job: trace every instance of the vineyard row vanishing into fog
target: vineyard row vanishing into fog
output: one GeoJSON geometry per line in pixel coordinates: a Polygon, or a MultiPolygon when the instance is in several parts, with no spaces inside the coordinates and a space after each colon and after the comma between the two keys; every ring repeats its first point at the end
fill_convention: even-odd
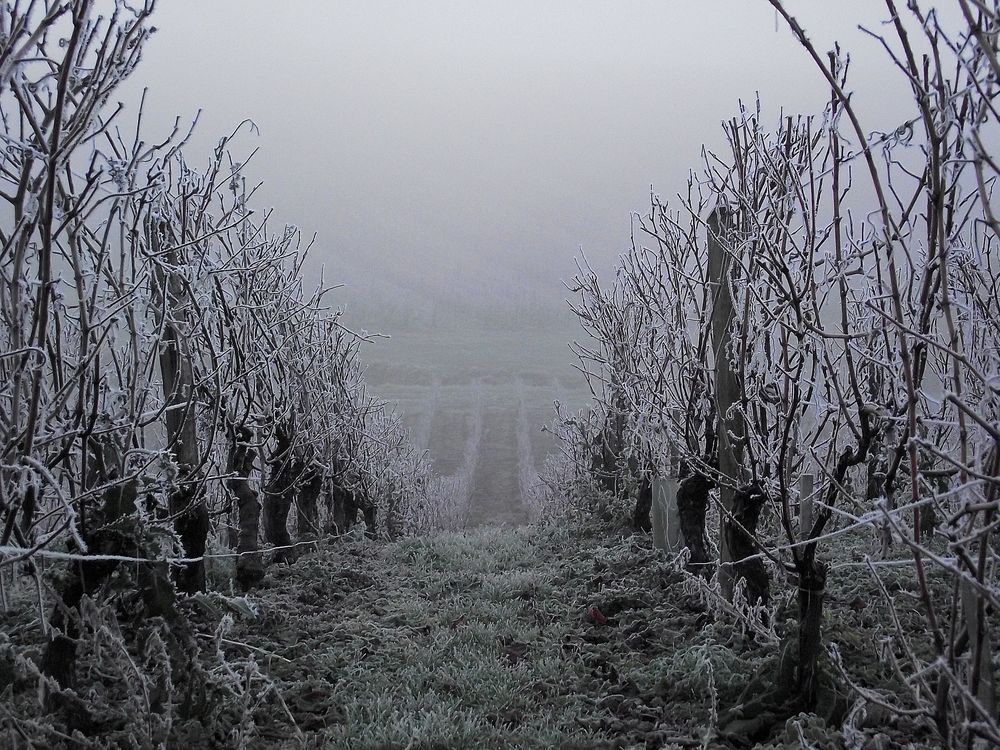
{"type": "MultiPolygon", "coordinates": [[[[688,607],[691,642],[722,627],[759,658],[737,697],[720,707],[713,675],[703,733],[680,744],[766,742],[811,716],[856,748],[890,725],[928,746],[1000,746],[995,681],[1000,604],[995,547],[1000,499],[1000,267],[995,206],[1000,82],[1000,2],[959,0],[961,25],[947,28],[929,8],[886,0],[887,24],[872,35],[913,102],[910,119],[878,131],[850,97],[849,58],[840,49],[821,53],[779,0],[769,3],[801,45],[829,99],[825,111],[765,123],[760,106],[743,104],[724,126],[727,150],[709,152],[676,199],[653,198],[612,278],[603,279],[582,259],[567,287],[584,336],[571,344],[591,403],[576,413],[556,399],[553,454],[540,462],[523,384],[516,380],[507,424],[490,418],[478,387],[454,471],[435,472],[426,450],[442,390],[432,390],[425,420],[411,433],[392,404],[370,391],[360,357],[370,335],[345,325],[331,280],[305,281],[302,267],[314,241],[254,210],[258,187],[248,177],[252,156],[229,151],[242,123],[198,166],[184,156],[190,130],[177,122],[167,136],[113,103],[115,90],[139,65],[155,3],[113,3],[114,13],[99,15],[94,0],[5,0],[0,7],[0,199],[4,203],[0,248],[0,603],[13,624],[0,630],[0,739],[11,746],[158,746],[190,742],[190,723],[202,722],[204,744],[252,744],[261,723],[287,720],[289,742],[305,743],[296,708],[281,697],[279,665],[294,662],[252,642],[257,600],[276,602],[275,581],[310,570],[314,587],[341,573],[346,591],[370,591],[369,574],[344,561],[341,572],[321,568],[342,553],[392,566],[396,579],[378,578],[406,604],[423,588],[423,570],[402,571],[399,554],[441,574],[438,558],[479,543],[489,560],[511,560],[510,542],[528,535],[450,537],[440,533],[498,517],[476,487],[485,475],[511,517],[614,536],[626,525],[647,545],[655,480],[672,479],[680,552],[670,557],[599,545],[593,554],[646,562],[663,583],[658,606],[688,607]],[[844,602],[828,597],[844,576],[870,580],[870,599],[855,606],[878,617],[857,627],[875,640],[877,669],[858,674],[841,657],[855,636],[825,626],[843,615],[844,602]],[[510,471],[483,475],[488,444],[510,471]],[[893,718],[874,728],[863,719],[880,711],[893,718]],[[357,546],[365,534],[387,552],[357,546]],[[230,638],[236,619],[250,632],[230,638]]],[[[639,597],[620,597],[585,609],[587,627],[613,629],[622,611],[642,611],[639,597]]],[[[632,574],[594,558],[597,593],[632,574]]],[[[507,638],[501,652],[510,666],[526,658],[527,645],[507,638]]],[[[655,638],[641,627],[628,634],[639,653],[655,638]]],[[[545,541],[538,568],[564,558],[545,541]]],[[[612,730],[594,725],[587,736],[599,747],[612,730]]],[[[373,621],[386,615],[382,602],[366,599],[373,621]]],[[[666,741],[647,727],[634,745],[666,741]]],[[[514,597],[524,603],[540,593],[528,585],[514,597]]],[[[713,661],[709,644],[689,672],[713,661]]]]}

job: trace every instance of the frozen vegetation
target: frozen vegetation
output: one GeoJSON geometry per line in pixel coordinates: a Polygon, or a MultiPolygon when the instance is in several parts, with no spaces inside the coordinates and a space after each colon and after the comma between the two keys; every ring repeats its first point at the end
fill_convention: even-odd
{"type": "MultiPolygon", "coordinates": [[[[11,747],[669,748],[1000,747],[996,681],[1000,603],[995,547],[1000,499],[1000,272],[996,214],[1000,1],[960,0],[950,26],[921,4],[886,2],[887,23],[871,34],[913,105],[903,123],[869,123],[852,98],[847,54],[820,51],[779,0],[767,4],[800,45],[828,104],[822,112],[767,121],[760,106],[741,104],[724,127],[726,150],[708,151],[677,198],[653,196],[610,278],[581,258],[567,286],[576,323],[574,381],[552,360],[532,371],[511,364],[533,346],[551,351],[535,321],[548,308],[527,291],[500,317],[502,271],[483,280],[493,293],[480,310],[506,337],[479,324],[440,333],[441,350],[378,349],[375,337],[344,321],[335,281],[303,271],[317,241],[259,211],[250,153],[234,152],[240,123],[201,165],[187,158],[188,127],[151,140],[142,114],[114,106],[114,92],[140,65],[156,3],[109,3],[0,0],[0,453],[0,746],[11,747]]],[[[478,294],[467,289],[454,302],[464,311],[478,294]]],[[[435,308],[413,318],[436,328],[435,308]]]]}

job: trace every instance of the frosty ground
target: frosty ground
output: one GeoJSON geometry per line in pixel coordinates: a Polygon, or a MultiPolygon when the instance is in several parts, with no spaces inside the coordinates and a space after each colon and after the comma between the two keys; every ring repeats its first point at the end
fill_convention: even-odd
{"type": "MultiPolygon", "coordinates": [[[[697,638],[700,607],[696,597],[663,595],[675,575],[651,559],[650,551],[635,543],[607,547],[595,538],[581,539],[575,554],[558,533],[528,527],[515,529],[488,528],[378,546],[359,540],[326,548],[292,566],[274,569],[260,595],[257,621],[233,632],[230,639],[251,644],[280,685],[281,694],[304,738],[344,747],[603,747],[668,743],[699,744],[698,709],[702,704],[697,649],[688,649],[697,638]],[[663,646],[679,638],[687,642],[684,653],[664,654],[663,646]],[[667,684],[664,676],[687,671],[689,684],[667,684]],[[692,660],[687,669],[675,663],[677,657],[692,660]]],[[[261,739],[280,745],[289,739],[290,722],[272,708],[264,711],[273,721],[260,727],[261,739]]]]}
{"type": "MultiPolygon", "coordinates": [[[[379,545],[360,537],[336,541],[287,566],[273,567],[255,600],[257,613],[242,616],[219,643],[230,661],[252,656],[273,684],[250,709],[247,740],[259,747],[427,748],[498,747],[625,748],[751,746],[756,735],[764,747],[844,747],[845,737],[811,714],[776,721],[769,706],[756,705],[755,674],[769,684],[775,673],[774,644],[759,644],[709,605],[696,583],[650,546],[648,537],[610,535],[606,529],[481,528],[379,545]]],[[[878,601],[844,579],[831,591],[829,631],[853,673],[891,693],[892,677],[875,663],[873,646],[879,625],[878,601]]],[[[870,747],[892,747],[919,739],[905,723],[871,712],[850,717],[858,740],[870,747]]],[[[847,691],[830,681],[824,709],[840,726],[849,707],[847,691]]],[[[211,743],[211,727],[191,727],[190,744],[211,743]]]]}

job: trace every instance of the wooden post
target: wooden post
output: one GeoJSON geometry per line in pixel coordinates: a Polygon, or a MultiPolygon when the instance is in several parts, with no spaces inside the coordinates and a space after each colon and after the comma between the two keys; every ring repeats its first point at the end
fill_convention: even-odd
{"type": "Polygon", "coordinates": [[[667,511],[666,501],[667,489],[665,485],[667,480],[661,477],[654,477],[652,481],[652,498],[651,517],[652,533],[654,548],[665,551],[667,550],[667,529],[666,525],[667,511]]]}
{"type": "Polygon", "coordinates": [[[196,417],[196,383],[192,361],[192,343],[180,324],[193,321],[193,304],[180,277],[183,260],[175,246],[162,250],[162,227],[160,222],[150,218],[146,225],[147,239],[154,256],[163,258],[167,263],[156,265],[152,283],[155,317],[159,332],[158,351],[164,403],[168,407],[164,413],[167,441],[179,469],[180,479],[168,502],[186,556],[196,561],[186,563],[177,572],[178,589],[191,595],[206,588],[206,575],[204,558],[210,526],[210,519],[202,486],[194,474],[201,466],[196,417]]]}
{"type": "Polygon", "coordinates": [[[812,497],[814,489],[814,478],[812,474],[804,473],[799,476],[799,536],[802,541],[808,540],[814,521],[814,502],[812,497]]]}
{"type": "Polygon", "coordinates": [[[731,435],[739,439],[743,437],[745,430],[743,416],[729,410],[740,400],[740,385],[730,359],[732,336],[731,329],[734,307],[731,284],[733,272],[728,244],[731,227],[731,218],[728,208],[721,203],[708,217],[708,266],[709,288],[713,301],[711,317],[712,346],[714,359],[719,471],[722,476],[720,487],[720,501],[724,510],[720,532],[720,556],[719,581],[724,596],[731,601],[734,580],[731,568],[732,557],[724,530],[726,514],[731,513],[736,489],[739,484],[743,450],[740,444],[731,440],[731,435]]]}
{"type": "MultiPolygon", "coordinates": [[[[671,554],[677,554],[683,546],[683,537],[681,531],[677,499],[679,464],[679,451],[673,442],[669,447],[666,471],[667,477],[653,479],[652,491],[653,495],[652,514],[653,539],[655,547],[671,554]]],[[[678,411],[673,409],[674,424],[678,421],[678,411]]]]}
{"type": "Polygon", "coordinates": [[[653,499],[652,518],[654,547],[670,554],[676,554],[683,546],[683,539],[680,526],[680,520],[677,503],[678,480],[674,477],[662,477],[653,479],[652,484],[653,499]]]}
{"type": "Polygon", "coordinates": [[[970,669],[970,690],[980,703],[991,715],[995,715],[996,706],[995,687],[991,656],[992,652],[991,641],[985,616],[980,619],[979,610],[982,600],[969,582],[961,581],[961,597],[969,639],[969,647],[971,658],[976,659],[977,645],[980,645],[979,652],[978,679],[973,683],[970,669]]]}
{"type": "Polygon", "coordinates": [[[679,483],[675,476],[670,476],[664,481],[666,496],[666,539],[667,551],[672,554],[678,553],[684,546],[677,501],[677,494],[679,483]]]}
{"type": "MultiPolygon", "coordinates": [[[[677,445],[677,441],[673,441],[669,447],[668,460],[668,475],[666,481],[666,515],[667,549],[672,555],[680,552],[684,545],[683,535],[681,529],[677,497],[679,482],[680,461],[681,452],[677,445]]],[[[680,424],[681,414],[679,409],[671,409],[671,420],[674,425],[680,424]]]]}

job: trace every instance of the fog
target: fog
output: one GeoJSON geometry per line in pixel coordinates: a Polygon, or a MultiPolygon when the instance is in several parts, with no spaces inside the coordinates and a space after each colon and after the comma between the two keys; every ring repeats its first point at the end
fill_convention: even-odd
{"type": "MultiPolygon", "coordinates": [[[[683,187],[688,170],[699,165],[701,145],[721,146],[721,122],[758,93],[769,112],[818,112],[829,95],[817,71],[766,2],[457,2],[326,2],[299,0],[281,5],[255,0],[168,0],[159,3],[156,33],[129,90],[148,86],[147,134],[202,112],[191,152],[204,152],[245,117],[254,120],[260,133],[241,141],[247,152],[260,145],[248,174],[264,182],[257,204],[275,207],[277,219],[319,234],[311,269],[350,286],[341,294],[352,318],[372,328],[408,324],[435,305],[442,311],[432,322],[442,326],[459,299],[494,316],[498,300],[561,311],[561,284],[581,250],[601,266],[629,243],[629,215],[647,206],[651,187],[666,198],[683,187]]],[[[854,54],[852,81],[872,129],[895,128],[907,95],[905,87],[883,85],[894,73],[875,43],[854,28],[860,20],[876,29],[886,10],[870,0],[821,4],[807,0],[788,4],[823,51],[837,38],[854,54]]],[[[468,321],[468,304],[460,306],[462,321],[468,321]]]]}
{"type": "MultiPolygon", "coordinates": [[[[565,343],[575,335],[562,284],[583,252],[597,268],[607,270],[630,242],[631,215],[648,207],[651,189],[667,199],[684,187],[689,170],[701,165],[701,149],[723,146],[721,123],[760,95],[766,114],[821,112],[829,94],[820,74],[765,0],[659,0],[655,2],[334,2],[303,0],[279,4],[259,0],[160,0],[154,36],[125,95],[133,105],[146,86],[145,136],[167,133],[176,115],[186,122],[202,112],[187,153],[195,163],[246,117],[256,124],[237,140],[237,156],[260,146],[246,173],[264,182],[254,204],[318,237],[307,272],[347,285],[335,293],[351,326],[394,335],[367,350],[373,384],[403,408],[418,440],[432,452],[442,471],[480,471],[471,491],[503,504],[515,493],[527,450],[538,464],[551,446],[537,435],[556,398],[580,407],[586,396],[565,343]],[[464,461],[472,435],[490,461],[464,461]]],[[[825,2],[790,0],[787,4],[822,52],[838,40],[852,55],[851,87],[869,130],[891,130],[909,116],[909,93],[876,41],[856,29],[859,22],[876,31],[887,11],[872,0],[825,2]]]]}

